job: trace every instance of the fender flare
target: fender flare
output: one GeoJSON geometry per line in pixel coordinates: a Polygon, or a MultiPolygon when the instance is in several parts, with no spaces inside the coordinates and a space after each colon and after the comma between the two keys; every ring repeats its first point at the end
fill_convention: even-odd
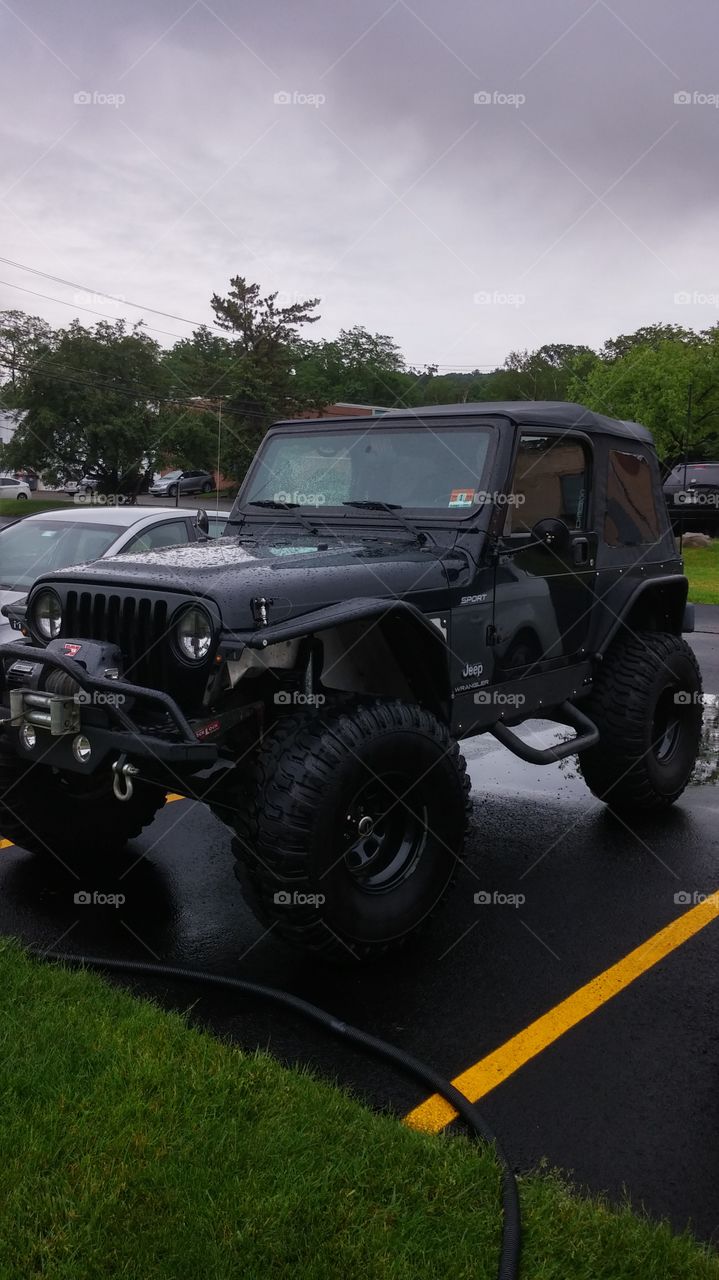
{"type": "Polygon", "coordinates": [[[688,580],[684,574],[674,574],[663,577],[649,578],[643,582],[639,583],[626,602],[621,614],[615,620],[598,648],[597,653],[604,655],[622,626],[626,626],[626,619],[642,596],[651,591],[658,593],[665,588],[669,588],[672,594],[677,596],[679,603],[677,607],[677,633],[681,632],[685,613],[688,590],[688,580]]]}
{"type": "Polygon", "coordinates": [[[350,622],[375,621],[381,619],[385,637],[394,648],[400,667],[414,678],[409,683],[420,681],[429,707],[448,723],[451,712],[449,653],[446,639],[440,630],[414,605],[403,600],[369,597],[358,601],[344,601],[293,617],[285,621],[259,628],[251,633],[238,633],[232,638],[252,649],[263,649],[272,644],[321,633],[350,622]],[[415,643],[410,646],[406,643],[410,635],[415,643]]]}

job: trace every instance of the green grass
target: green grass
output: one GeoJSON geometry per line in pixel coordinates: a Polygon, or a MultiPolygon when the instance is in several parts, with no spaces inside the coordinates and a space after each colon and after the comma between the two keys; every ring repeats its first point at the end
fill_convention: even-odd
{"type": "Polygon", "coordinates": [[[686,574],[689,580],[689,602],[719,605],[719,539],[714,539],[710,547],[704,548],[685,548],[683,553],[686,574]]]}
{"type": "Polygon", "coordinates": [[[6,516],[23,517],[44,511],[67,508],[75,505],[70,501],[64,501],[48,499],[38,499],[20,500],[16,498],[0,499],[0,516],[6,516]]]}
{"type": "MultiPolygon", "coordinates": [[[[30,960],[6,940],[0,946],[0,1109],[0,1275],[3,1280],[41,1276],[50,1280],[119,1277],[125,1280],[180,1280],[281,1277],[315,1280],[416,1280],[423,1277],[494,1277],[499,1239],[499,1176],[491,1154],[461,1138],[418,1134],[304,1073],[286,1070],[265,1055],[245,1055],[145,1001],[135,999],[91,974],[65,971],[30,960]]],[[[576,1197],[556,1174],[538,1173],[521,1179],[525,1240],[522,1275],[529,1280],[699,1280],[719,1277],[719,1259],[686,1236],[680,1237],[623,1209],[576,1197]]]]}

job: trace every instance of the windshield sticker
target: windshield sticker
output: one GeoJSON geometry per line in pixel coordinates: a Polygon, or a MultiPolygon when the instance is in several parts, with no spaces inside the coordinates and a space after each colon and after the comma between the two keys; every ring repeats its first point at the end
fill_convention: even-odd
{"type": "Polygon", "coordinates": [[[474,502],[474,490],[463,488],[461,489],[453,489],[450,494],[449,503],[449,508],[466,507],[471,507],[474,502]]]}

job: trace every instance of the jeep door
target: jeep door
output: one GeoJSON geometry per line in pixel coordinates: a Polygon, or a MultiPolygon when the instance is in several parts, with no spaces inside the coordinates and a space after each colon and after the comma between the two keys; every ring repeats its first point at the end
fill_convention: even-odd
{"type": "Polygon", "coordinates": [[[493,659],[490,683],[499,683],[568,666],[583,660],[591,619],[596,573],[597,534],[592,527],[591,492],[592,449],[586,435],[541,429],[522,429],[519,436],[510,491],[504,496],[506,513],[495,565],[493,659]],[[567,546],[541,544],[533,532],[539,520],[559,519],[569,527],[567,546]]]}

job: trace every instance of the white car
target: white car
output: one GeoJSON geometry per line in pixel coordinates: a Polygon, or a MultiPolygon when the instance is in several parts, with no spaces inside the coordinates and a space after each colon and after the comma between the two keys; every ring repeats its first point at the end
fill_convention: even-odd
{"type": "Polygon", "coordinates": [[[4,499],[8,498],[13,499],[26,500],[30,499],[31,493],[29,486],[23,481],[11,476],[0,475],[0,499],[4,499]]]}
{"type": "MultiPolygon", "coordinates": [[[[150,551],[169,545],[183,545],[196,542],[200,536],[194,511],[172,507],[111,507],[105,506],[43,512],[18,520],[0,530],[0,608],[23,601],[37,577],[46,572],[123,553],[150,551]]],[[[222,535],[230,512],[212,510],[208,514],[209,535],[214,538],[222,535]]],[[[0,611],[0,646],[14,638],[10,622],[0,611]]]]}

